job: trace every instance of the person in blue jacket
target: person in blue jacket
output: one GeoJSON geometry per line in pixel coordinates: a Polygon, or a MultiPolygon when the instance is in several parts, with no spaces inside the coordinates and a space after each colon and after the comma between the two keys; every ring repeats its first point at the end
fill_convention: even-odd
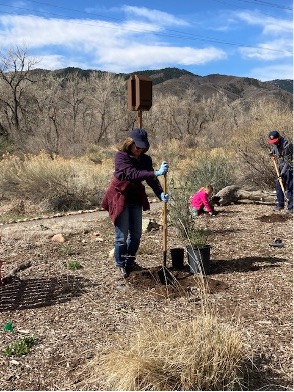
{"type": "MultiPolygon", "coordinates": [[[[293,213],[293,144],[283,137],[280,134],[277,130],[269,132],[268,141],[271,147],[270,155],[275,156],[279,170],[280,176],[285,189],[286,197],[288,199],[287,208],[287,213],[293,213]]],[[[276,190],[277,202],[275,210],[279,211],[284,209],[285,205],[285,197],[284,193],[282,189],[278,178],[276,182],[276,190]]]]}
{"type": "Polygon", "coordinates": [[[114,245],[114,256],[119,275],[124,278],[128,278],[130,271],[142,269],[136,262],[136,254],[139,248],[142,232],[142,212],[151,208],[142,182],[145,181],[152,189],[158,199],[164,202],[168,201],[169,195],[164,193],[158,177],[164,175],[168,172],[168,164],[164,160],[158,170],[154,170],[153,165],[152,158],[146,154],[150,146],[147,133],[143,128],[134,128],[129,137],[124,140],[115,155],[115,165],[113,177],[105,193],[101,204],[103,208],[109,212],[109,215],[114,225],[115,234],[114,245]]]}

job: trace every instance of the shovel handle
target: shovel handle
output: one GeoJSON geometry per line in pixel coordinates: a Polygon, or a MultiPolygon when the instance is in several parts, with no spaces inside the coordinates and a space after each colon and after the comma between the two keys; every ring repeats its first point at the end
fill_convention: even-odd
{"type": "Polygon", "coordinates": [[[164,176],[163,191],[165,193],[167,193],[167,173],[165,173],[164,176]]]}
{"type": "Polygon", "coordinates": [[[282,190],[286,199],[287,199],[285,190],[282,178],[281,178],[279,170],[276,159],[275,157],[272,157],[272,162],[273,160],[274,165],[278,178],[278,180],[280,184],[282,190]]]}
{"type": "Polygon", "coordinates": [[[275,156],[274,158],[273,156],[272,159],[278,178],[280,175],[278,167],[276,160],[275,156]]]}
{"type": "MultiPolygon", "coordinates": [[[[165,201],[163,204],[163,266],[166,266],[167,248],[167,204],[165,201]]],[[[167,193],[167,174],[164,174],[163,192],[166,193],[167,193]]]]}

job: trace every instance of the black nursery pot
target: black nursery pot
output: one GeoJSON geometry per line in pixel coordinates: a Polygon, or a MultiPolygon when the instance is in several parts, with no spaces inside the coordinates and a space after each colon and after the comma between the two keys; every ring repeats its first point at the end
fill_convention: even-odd
{"type": "Polygon", "coordinates": [[[172,265],[175,269],[179,270],[183,269],[184,265],[184,248],[171,248],[170,250],[172,265]]]}
{"type": "Polygon", "coordinates": [[[204,245],[203,247],[199,248],[197,247],[187,246],[187,251],[188,263],[190,268],[190,272],[194,274],[198,273],[202,273],[204,275],[209,275],[210,273],[210,249],[211,249],[210,245],[204,245]]]}

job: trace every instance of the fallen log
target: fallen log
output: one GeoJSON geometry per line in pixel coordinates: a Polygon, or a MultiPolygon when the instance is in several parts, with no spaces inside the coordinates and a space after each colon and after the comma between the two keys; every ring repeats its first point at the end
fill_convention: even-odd
{"type": "Polygon", "coordinates": [[[267,204],[275,204],[276,195],[268,192],[258,191],[248,191],[241,189],[238,191],[239,201],[241,201],[242,202],[246,200],[258,203],[259,205],[260,203],[267,204]]]}
{"type": "Polygon", "coordinates": [[[237,203],[246,203],[267,204],[275,204],[276,196],[275,192],[272,193],[258,190],[249,190],[243,189],[236,185],[231,185],[222,189],[214,196],[213,196],[211,200],[212,204],[217,204],[223,206],[232,204],[237,203]]]}

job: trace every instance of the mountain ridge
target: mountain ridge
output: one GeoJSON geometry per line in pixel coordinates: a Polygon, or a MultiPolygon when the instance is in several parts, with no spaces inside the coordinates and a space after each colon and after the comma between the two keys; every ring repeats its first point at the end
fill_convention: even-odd
{"type": "MultiPolygon", "coordinates": [[[[197,100],[210,98],[213,95],[219,93],[225,94],[230,101],[242,98],[248,100],[259,98],[263,96],[277,98],[282,100],[287,104],[292,105],[293,99],[293,80],[289,79],[277,79],[263,82],[254,78],[229,75],[215,74],[211,74],[204,76],[197,75],[183,69],[175,68],[162,68],[164,69],[146,70],[140,70],[129,73],[111,73],[117,76],[122,76],[126,81],[132,75],[140,75],[150,77],[154,90],[165,95],[171,94],[181,96],[186,92],[189,87],[195,89],[195,96],[197,100]]],[[[95,72],[101,75],[110,72],[95,70],[83,70],[79,68],[70,67],[51,71],[37,69],[31,72],[36,72],[52,73],[59,77],[66,77],[71,74],[76,73],[81,77],[89,78],[90,73],[95,72]]]]}

